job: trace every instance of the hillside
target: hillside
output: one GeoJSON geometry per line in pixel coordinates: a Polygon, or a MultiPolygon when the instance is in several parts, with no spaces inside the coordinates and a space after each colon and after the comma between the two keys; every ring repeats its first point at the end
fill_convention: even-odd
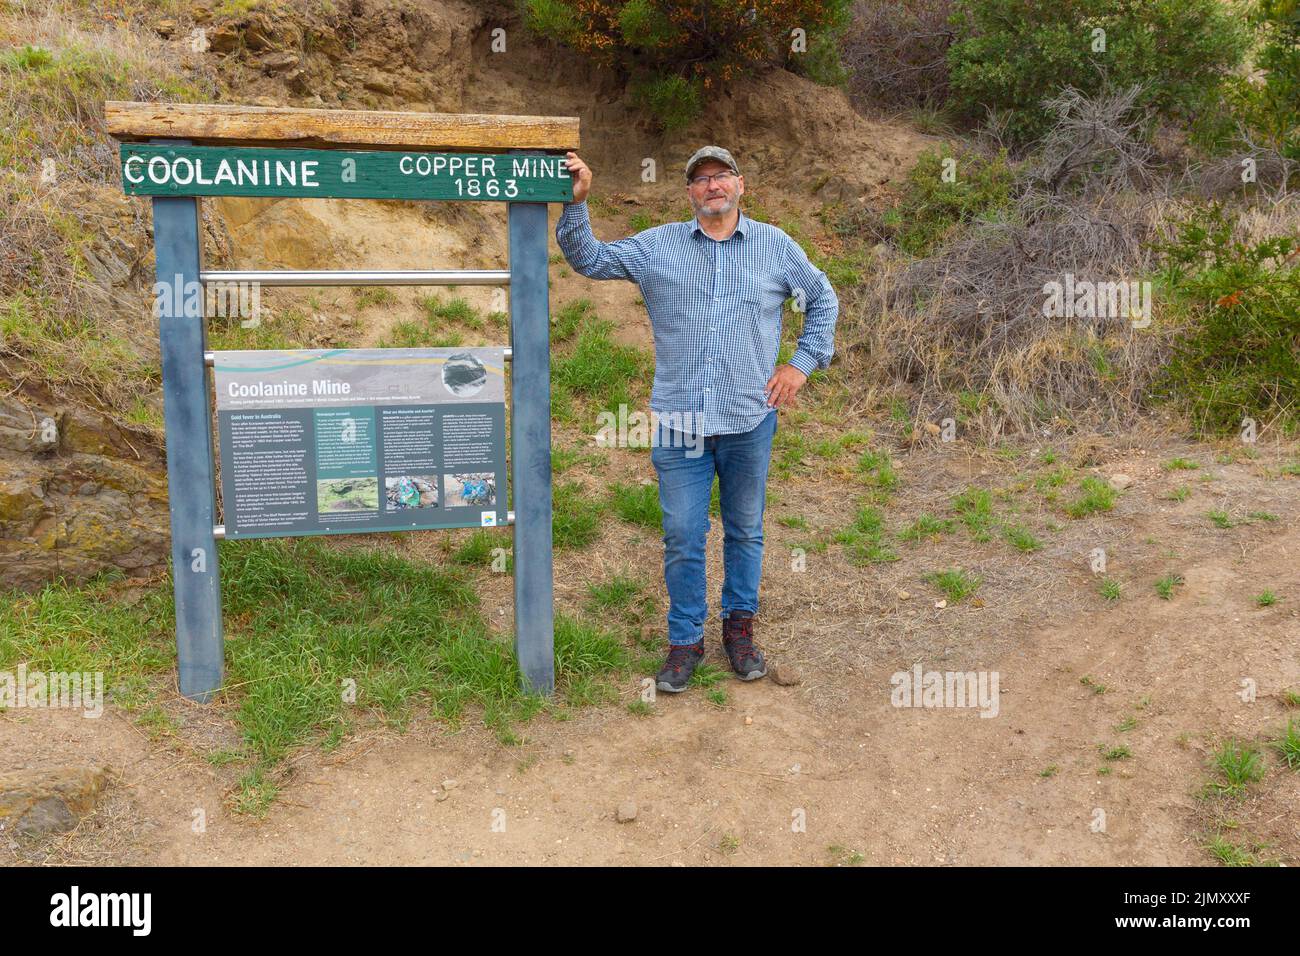
{"type": "MultiPolygon", "coordinates": [[[[31,836],[0,827],[0,859],[18,865],[102,864],[1153,865],[1300,864],[1300,537],[1298,161],[1261,147],[1248,185],[1238,153],[1200,154],[1173,112],[1146,138],[1129,90],[1058,94],[1038,117],[1037,90],[1002,90],[1020,121],[1046,124],[1045,147],[1008,149],[997,126],[892,98],[914,55],[929,56],[950,3],[856,3],[876,13],[843,41],[860,70],[843,89],[775,68],[730,84],[684,131],[664,136],[634,103],[627,77],[529,35],[505,0],[81,0],[41,5],[0,1],[0,505],[0,680],[20,668],[104,675],[103,720],[60,708],[0,705],[0,789],[29,773],[96,782],[74,826],[31,836]],[[758,641],[774,667],[764,680],[734,681],[710,618],[704,663],[684,694],[645,695],[665,652],[662,502],[647,449],[598,444],[599,414],[648,404],[653,358],[647,314],[635,285],[576,277],[550,238],[556,694],[544,699],[519,689],[509,527],[226,541],[219,546],[227,683],[206,706],[178,694],[149,204],[124,196],[100,110],[105,99],[580,116],[596,234],[607,241],[688,216],[681,165],[701,143],[730,147],[746,176],[745,213],[784,228],[831,278],[841,304],[834,359],[781,414],[769,465],[758,641]],[[1113,313],[1063,315],[1043,307],[1049,281],[1148,284],[1150,296],[1113,313]],[[988,701],[896,693],[921,678],[999,688],[988,701]],[[899,60],[860,66],[896,41],[899,60]]],[[[507,210],[489,203],[226,199],[201,202],[205,263],[219,268],[503,268],[507,210]]],[[[501,289],[263,289],[259,324],[210,315],[208,345],[217,349],[506,344],[501,289]]],[[[992,50],[990,83],[1068,62],[1088,78],[1092,62],[1013,38],[992,50]]],[[[1129,69],[1201,52],[1141,23],[1129,69]]],[[[724,530],[718,492],[706,552],[710,610],[720,607],[724,530]]],[[[792,352],[800,316],[786,312],[780,349],[792,352]]]]}
{"type": "MultiPolygon", "coordinates": [[[[630,233],[629,216],[686,217],[680,166],[700,143],[726,143],[745,165],[748,208],[820,228],[812,214],[825,203],[876,203],[911,164],[928,137],[860,117],[843,95],[777,69],[716,102],[705,117],[671,139],[661,136],[633,109],[616,76],[586,67],[562,49],[527,39],[510,4],[360,0],[329,15],[316,3],[193,4],[174,11],[105,14],[103,25],[58,12],[30,18],[11,10],[0,22],[4,43],[42,45],[67,58],[97,52],[77,76],[93,95],[147,95],[147,91],[109,90],[114,73],[148,59],[188,98],[249,104],[580,116],[584,156],[599,176],[593,208],[597,233],[608,240],[630,233]],[[507,52],[491,53],[491,32],[506,29],[507,52]],[[642,182],[643,159],[657,163],[657,182],[642,182]]],[[[86,133],[75,180],[65,176],[38,191],[43,207],[75,211],[83,269],[69,270],[83,287],[71,307],[93,331],[79,346],[12,336],[0,374],[8,381],[0,411],[0,552],[15,557],[0,569],[0,586],[33,587],[59,576],[81,579],[111,567],[135,574],[159,568],[166,555],[166,502],[158,482],[161,411],[155,330],[149,316],[152,267],[146,202],[121,196],[112,143],[104,134],[97,102],[82,93],[86,133]],[[47,418],[59,424],[57,449],[32,430],[47,418]],[[118,349],[131,353],[126,368],[112,366],[118,349]],[[33,370],[61,365],[53,382],[33,370]]],[[[212,268],[501,268],[506,264],[504,207],[494,204],[225,199],[204,203],[205,262],[212,268]]],[[[305,346],[378,344],[396,327],[419,319],[427,290],[383,292],[265,290],[262,338],[305,346]]],[[[615,325],[618,342],[649,348],[648,319],[632,285],[593,284],[558,269],[554,281],[553,311],[582,296],[615,325]]],[[[456,295],[490,312],[492,289],[466,289],[456,295]]],[[[217,320],[209,331],[217,342],[241,340],[217,320]]],[[[476,339],[471,329],[466,343],[501,341],[499,329],[476,339]]],[[[67,83],[67,75],[54,70],[36,82],[67,83]]],[[[64,109],[45,121],[68,123],[64,109]]]]}

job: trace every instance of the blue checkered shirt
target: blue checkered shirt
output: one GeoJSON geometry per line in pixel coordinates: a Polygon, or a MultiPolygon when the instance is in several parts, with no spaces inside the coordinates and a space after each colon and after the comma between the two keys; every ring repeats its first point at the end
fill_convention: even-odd
{"type": "Polygon", "coordinates": [[[803,327],[790,363],[807,375],[830,364],[839,301],[825,273],[812,264],[800,246],[780,228],[750,219],[741,212],[733,234],[720,242],[705,233],[696,219],[662,224],[608,244],[593,236],[586,202],[565,204],[556,229],[556,241],[572,268],[592,279],[624,279],[638,283],[652,323],[655,347],[655,372],[650,404],[653,412],[682,414],[686,421],[703,422],[703,435],[745,432],[754,428],[772,411],[764,396],[765,385],[774,372],[780,343],[784,302],[802,290],[805,309],[803,327]]]}

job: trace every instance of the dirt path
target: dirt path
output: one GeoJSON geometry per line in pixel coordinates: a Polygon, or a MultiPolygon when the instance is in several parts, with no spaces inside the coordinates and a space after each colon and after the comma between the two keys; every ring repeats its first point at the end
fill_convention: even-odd
{"type": "MultiPolygon", "coordinates": [[[[111,828],[91,823],[56,847],[59,857],[171,864],[540,863],[824,864],[853,852],[877,864],[1202,864],[1211,806],[1197,797],[1213,747],[1224,737],[1268,738],[1287,718],[1280,691],[1300,686],[1300,531],[1295,482],[1248,463],[1219,468],[1213,497],[1230,511],[1268,510],[1278,518],[1206,533],[1207,491],[1180,505],[1161,502],[1168,478],[1139,459],[1113,463],[1139,478],[1112,519],[1072,523],[1037,556],[1001,560],[980,592],[984,605],[934,609],[935,595],[916,581],[920,569],[955,557],[929,552],[963,544],[922,546],[895,564],[855,569],[831,592],[811,578],[768,572],[761,625],[768,650],[803,673],[798,686],[729,682],[726,707],[709,704],[701,691],[659,696],[653,717],[636,717],[620,706],[582,712],[568,723],[541,718],[524,727],[525,745],[505,748],[481,728],[450,735],[428,722],[401,736],[373,733],[329,757],[305,752],[266,820],[250,822],[227,811],[221,775],[201,762],[151,742],[112,709],[99,721],[42,711],[0,717],[0,747],[9,766],[63,759],[110,764],[121,776],[107,810],[111,828]],[[998,716],[984,719],[976,709],[895,708],[889,677],[918,663],[926,669],[999,673],[998,716]],[[1099,599],[1085,557],[1091,537],[1106,541],[1126,598],[1112,606],[1099,599]],[[1186,579],[1171,601],[1157,599],[1149,584],[1169,564],[1186,579]],[[1123,743],[1133,756],[1108,763],[1097,749],[1123,743]],[[638,805],[635,822],[616,823],[615,809],[630,799],[638,805]],[[1259,609],[1252,598],[1267,586],[1283,600],[1259,609]],[[1255,681],[1259,697],[1249,704],[1239,698],[1243,677],[1255,681]],[[194,833],[196,810],[204,810],[206,831],[194,833]]],[[[1228,810],[1283,862],[1300,862],[1300,775],[1275,769],[1249,800],[1228,810]]],[[[898,463],[905,474],[935,463],[919,453],[898,463]]]]}

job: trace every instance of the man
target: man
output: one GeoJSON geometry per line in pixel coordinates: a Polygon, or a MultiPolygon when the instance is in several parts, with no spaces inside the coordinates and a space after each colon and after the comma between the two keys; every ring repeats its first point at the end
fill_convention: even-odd
{"type": "Polygon", "coordinates": [[[669,654],[655,681],[661,691],[682,692],[704,654],[704,626],[708,611],[705,555],[712,484],[717,474],[724,535],[724,581],[721,596],[722,642],[733,669],[743,681],[765,677],[766,664],[753,639],[763,552],[762,524],[769,462],[779,409],[790,407],[812,371],[829,367],[839,301],[825,274],[811,264],[801,247],[779,228],[747,218],[738,207],[745,185],[731,152],[713,145],[699,149],[686,164],[686,193],[696,217],[692,221],[667,223],[607,244],[592,234],[586,203],[593,172],[573,151],[566,154],[566,165],[574,181],[574,201],[565,205],[556,230],[557,241],[573,270],[592,279],[626,279],[639,284],[653,327],[656,362],[650,409],[657,420],[651,457],[658,476],[665,545],[664,576],[671,605],[667,617],[669,654]],[[791,361],[776,369],[784,301],[792,296],[805,312],[803,328],[791,361]],[[663,423],[691,423],[674,430],[663,423]]]}

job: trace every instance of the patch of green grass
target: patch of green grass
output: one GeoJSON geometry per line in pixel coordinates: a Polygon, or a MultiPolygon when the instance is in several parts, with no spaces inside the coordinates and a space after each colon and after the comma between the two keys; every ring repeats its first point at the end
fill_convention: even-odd
{"type": "Polygon", "coordinates": [[[1081,518],[1094,514],[1112,510],[1116,501],[1117,491],[1106,480],[1090,476],[1082,479],[1079,484],[1080,494],[1066,508],[1067,514],[1073,518],[1081,518]]]}
{"type": "Polygon", "coordinates": [[[177,721],[156,704],[152,704],[145,708],[137,717],[135,721],[136,725],[147,733],[151,739],[156,741],[176,734],[180,727],[177,721]]]}
{"type": "Polygon", "coordinates": [[[1300,726],[1295,719],[1289,721],[1281,733],[1271,744],[1289,770],[1300,771],[1300,726]]]}
{"type": "Polygon", "coordinates": [[[1222,744],[1213,756],[1212,767],[1218,774],[1220,779],[1210,782],[1209,787],[1214,791],[1225,795],[1241,796],[1249,785],[1263,778],[1265,770],[1262,754],[1257,745],[1230,739],[1222,744]]]}
{"type": "Polygon", "coordinates": [[[806,519],[801,516],[793,515],[786,515],[777,519],[779,524],[784,527],[806,531],[809,527],[806,519]]]}
{"type": "Polygon", "coordinates": [[[656,484],[642,485],[626,485],[622,483],[614,483],[611,487],[611,502],[613,510],[621,519],[629,523],[652,529],[661,529],[663,514],[659,499],[658,488],[656,484]]]}
{"type": "Polygon", "coordinates": [[[1119,600],[1122,595],[1122,586],[1117,580],[1107,577],[1101,581],[1098,589],[1099,593],[1105,600],[1113,602],[1119,600]]]}
{"type": "Polygon", "coordinates": [[[260,818],[266,815],[279,792],[278,786],[268,778],[266,770],[262,767],[255,767],[239,779],[232,809],[235,813],[260,818]]]}
{"type": "Polygon", "coordinates": [[[583,460],[585,456],[580,449],[557,447],[552,449],[552,472],[556,475],[562,474],[583,460]]]}
{"type": "Polygon", "coordinates": [[[1155,584],[1156,593],[1164,600],[1171,600],[1174,592],[1174,588],[1184,584],[1184,578],[1180,575],[1170,572],[1158,579],[1155,584]]]}
{"type": "Polygon", "coordinates": [[[587,494],[579,483],[573,482],[558,482],[553,485],[553,514],[552,529],[554,548],[559,549],[578,549],[586,547],[599,538],[603,505],[587,494]]]}
{"type": "Polygon", "coordinates": [[[819,457],[830,459],[836,457],[842,450],[838,441],[834,439],[824,439],[815,443],[812,447],[813,453],[819,457]]]}
{"type": "Polygon", "coordinates": [[[895,490],[901,482],[888,452],[881,450],[867,450],[860,455],[858,462],[858,470],[864,474],[866,483],[886,493],[895,490]]]}
{"type": "Polygon", "coordinates": [[[1099,745],[1098,749],[1103,758],[1108,761],[1116,761],[1130,758],[1132,755],[1130,748],[1126,745],[1109,746],[1099,745]]]}
{"type": "Polygon", "coordinates": [[[935,518],[927,513],[921,513],[914,522],[896,536],[901,540],[916,542],[926,539],[932,539],[936,540],[944,534],[950,532],[956,523],[952,520],[935,518]]]}
{"type": "Polygon", "coordinates": [[[1186,485],[1181,485],[1171,491],[1165,496],[1167,500],[1179,502],[1187,500],[1192,495],[1192,489],[1186,485]]]}
{"type": "Polygon", "coordinates": [[[1275,605],[1279,599],[1272,590],[1267,589],[1258,594],[1254,599],[1254,603],[1259,607],[1267,607],[1275,605]]]}
{"type": "Polygon", "coordinates": [[[594,317],[593,313],[583,313],[571,349],[555,353],[552,362],[552,382],[567,394],[586,400],[599,410],[617,414],[620,404],[635,408],[652,366],[648,355],[639,349],[615,342],[612,335],[614,323],[594,317]]]}
{"type": "Polygon", "coordinates": [[[835,844],[827,846],[828,863],[832,866],[859,866],[865,862],[865,856],[860,852],[835,844]]]}
{"type": "Polygon", "coordinates": [[[714,664],[706,663],[701,663],[696,668],[688,682],[688,687],[709,688],[729,678],[729,672],[714,664]]]}
{"type": "Polygon", "coordinates": [[[725,707],[728,702],[728,695],[726,689],[721,687],[715,687],[707,690],[705,695],[709,702],[718,707],[725,707]]]}
{"type": "Polygon", "coordinates": [[[1284,706],[1292,708],[1300,708],[1300,692],[1290,689],[1288,689],[1282,692],[1281,698],[1284,706]]]}
{"type": "Polygon", "coordinates": [[[420,304],[425,313],[426,322],[434,330],[451,325],[463,326],[476,331],[481,331],[484,326],[482,315],[462,297],[454,297],[445,301],[435,296],[426,296],[420,300],[420,304]]]}
{"type": "Polygon", "coordinates": [[[1221,834],[1217,834],[1204,846],[1222,865],[1232,867],[1276,866],[1279,861],[1259,856],[1267,847],[1257,844],[1253,849],[1227,840],[1221,834]]]}
{"type": "Polygon", "coordinates": [[[846,545],[849,560],[856,565],[871,563],[884,563],[898,560],[899,556],[884,540],[884,518],[879,509],[871,505],[863,505],[859,510],[852,525],[835,534],[834,538],[837,542],[846,545]]]}
{"type": "Polygon", "coordinates": [[[1059,767],[1054,764],[1046,767],[1038,773],[1038,776],[1045,778],[1049,778],[1055,776],[1059,771],[1059,767]]]}
{"type": "Polygon", "coordinates": [[[233,763],[243,762],[246,758],[246,754],[241,750],[228,748],[211,751],[205,755],[205,760],[211,765],[217,767],[224,766],[233,763]]]}
{"type": "Polygon", "coordinates": [[[606,612],[630,609],[635,600],[641,596],[643,585],[638,579],[628,576],[617,575],[606,580],[589,586],[587,603],[590,608],[597,612],[606,612]]]}
{"type": "Polygon", "coordinates": [[[512,572],[511,537],[489,529],[475,529],[452,555],[452,561],[458,564],[475,567],[486,568],[491,566],[495,556],[493,552],[498,548],[505,548],[507,553],[506,564],[507,573],[512,572]]]}
{"type": "MultiPolygon", "coordinates": [[[[270,770],[300,745],[327,741],[356,706],[401,727],[413,705],[424,704],[443,720],[458,721],[467,705],[482,706],[487,723],[505,734],[511,722],[535,713],[540,699],[522,693],[518,668],[508,640],[493,639],[466,573],[407,560],[382,549],[333,547],[319,539],[232,541],[222,546],[223,606],[226,630],[227,682],[232,717],[242,736],[241,751],[255,762],[236,803],[253,813],[275,794],[270,770]],[[339,688],[355,680],[358,704],[346,703],[339,688]]],[[[0,660],[53,670],[103,671],[115,685],[126,675],[164,676],[175,656],[169,579],[127,602],[110,583],[75,588],[52,586],[37,594],[6,596],[0,603],[0,660]]],[[[595,682],[627,665],[619,638],[560,614],[555,627],[557,680],[562,687],[595,682]]],[[[146,727],[162,731],[169,723],[165,714],[132,688],[146,727]]]]}
{"type": "Polygon", "coordinates": [[[565,342],[571,339],[583,325],[598,320],[593,302],[585,297],[567,303],[559,308],[552,317],[551,333],[550,337],[553,344],[565,342]]]}
{"type": "Polygon", "coordinates": [[[1212,509],[1206,513],[1206,517],[1217,527],[1223,529],[1228,529],[1232,527],[1234,523],[1227,512],[1219,509],[1212,509]]]}
{"type": "Polygon", "coordinates": [[[393,304],[396,300],[396,296],[391,289],[383,286],[359,287],[354,294],[358,307],[362,309],[374,306],[393,304]]]}
{"type": "Polygon", "coordinates": [[[956,604],[976,591],[982,582],[981,578],[970,574],[962,569],[951,569],[926,575],[925,580],[935,585],[945,596],[950,604],[956,604]]]}
{"type": "Polygon", "coordinates": [[[1035,488],[1041,493],[1047,495],[1065,486],[1074,474],[1073,469],[1067,466],[1063,466],[1047,472],[1037,477],[1034,482],[1035,488]]]}
{"type": "Polygon", "coordinates": [[[1182,457],[1176,457],[1165,462],[1162,466],[1164,470],[1168,471],[1191,470],[1197,470],[1200,466],[1196,461],[1182,457]]]}
{"type": "Polygon", "coordinates": [[[974,541],[983,542],[991,540],[991,529],[994,521],[992,493],[985,489],[971,487],[952,498],[952,507],[959,520],[967,529],[974,541]]]}
{"type": "Polygon", "coordinates": [[[1121,733],[1127,732],[1133,730],[1137,725],[1136,717],[1128,716],[1114,727],[1115,731],[1121,733]]]}
{"type": "Polygon", "coordinates": [[[1042,542],[1038,539],[1023,525],[1003,525],[1003,534],[1007,541],[1015,548],[1023,553],[1030,553],[1042,548],[1042,542]]]}
{"type": "Polygon", "coordinates": [[[773,456],[772,467],[780,478],[787,479],[793,475],[796,469],[803,465],[807,450],[804,436],[799,431],[787,429],[778,431],[773,443],[773,456]]]}
{"type": "Polygon", "coordinates": [[[1085,686],[1090,688],[1095,694],[1100,695],[1105,693],[1107,689],[1106,685],[1099,683],[1089,675],[1085,675],[1080,678],[1080,683],[1085,686]]]}
{"type": "Polygon", "coordinates": [[[654,712],[654,706],[646,701],[639,698],[628,703],[627,708],[629,712],[638,717],[645,717],[652,716],[654,712]]]}

